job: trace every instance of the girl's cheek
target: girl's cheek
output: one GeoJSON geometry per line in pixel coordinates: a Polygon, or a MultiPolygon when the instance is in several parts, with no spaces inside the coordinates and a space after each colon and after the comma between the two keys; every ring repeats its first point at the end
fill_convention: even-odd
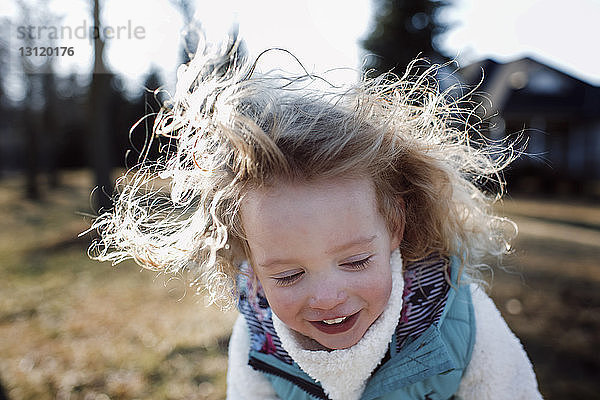
{"type": "Polygon", "coordinates": [[[352,275],[351,286],[352,287],[358,290],[376,290],[391,287],[392,280],[391,277],[391,271],[379,270],[373,270],[363,274],[357,273],[359,274],[352,275]]]}
{"type": "Polygon", "coordinates": [[[383,270],[378,270],[353,279],[353,289],[352,291],[364,298],[367,298],[377,303],[382,302],[387,302],[391,293],[392,287],[392,282],[391,271],[383,270]]]}
{"type": "Polygon", "coordinates": [[[290,311],[302,306],[299,303],[302,301],[300,300],[298,294],[294,288],[288,287],[272,287],[264,291],[270,306],[278,316],[280,314],[278,310],[283,310],[290,311]]]}

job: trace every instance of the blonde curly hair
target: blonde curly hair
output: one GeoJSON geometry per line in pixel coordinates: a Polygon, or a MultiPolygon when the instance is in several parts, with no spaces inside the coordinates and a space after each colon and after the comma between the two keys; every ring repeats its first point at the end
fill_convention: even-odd
{"type": "Polygon", "coordinates": [[[415,75],[413,64],[401,78],[389,75],[371,79],[365,78],[351,86],[335,87],[310,74],[294,76],[277,71],[257,73],[256,65],[229,54],[215,54],[205,50],[178,70],[178,80],[174,97],[159,113],[154,123],[154,134],[169,138],[172,143],[157,162],[143,162],[120,179],[113,209],[99,216],[92,225],[101,236],[90,248],[91,257],[116,263],[131,258],[144,267],[163,272],[177,273],[184,270],[192,274],[192,285],[207,294],[210,302],[219,302],[224,306],[232,305],[236,297],[236,280],[239,264],[249,256],[240,215],[240,205],[248,190],[277,182],[368,175],[373,181],[380,211],[388,222],[391,231],[405,223],[405,230],[401,250],[404,260],[415,260],[434,252],[460,256],[467,271],[474,275],[483,255],[504,255],[509,249],[511,222],[493,215],[491,205],[499,194],[486,194],[476,186],[486,178],[502,185],[499,172],[510,161],[511,153],[482,140],[472,145],[477,133],[473,126],[464,122],[476,106],[468,101],[468,96],[452,96],[453,90],[441,92],[436,77],[439,66],[433,65],[415,75]],[[399,195],[406,207],[398,206],[399,195]]]}

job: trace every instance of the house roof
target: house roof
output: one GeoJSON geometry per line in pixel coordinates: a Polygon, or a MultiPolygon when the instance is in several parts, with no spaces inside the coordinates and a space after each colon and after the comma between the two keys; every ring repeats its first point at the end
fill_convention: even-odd
{"type": "Polygon", "coordinates": [[[506,63],[500,63],[491,59],[487,59],[468,65],[458,71],[464,83],[469,86],[478,86],[478,92],[482,93],[492,104],[490,112],[499,112],[503,114],[518,114],[529,115],[533,114],[566,115],[574,117],[599,118],[600,104],[600,88],[583,81],[529,57],[525,57],[506,63]]]}

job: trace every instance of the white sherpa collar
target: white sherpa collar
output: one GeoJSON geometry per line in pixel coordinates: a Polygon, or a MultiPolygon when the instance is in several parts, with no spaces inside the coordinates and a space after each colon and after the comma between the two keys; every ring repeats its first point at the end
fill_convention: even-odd
{"type": "Polygon", "coordinates": [[[283,347],[304,372],[320,383],[327,395],[333,400],[350,400],[359,399],[373,370],[378,366],[385,354],[399,320],[402,307],[402,295],[404,286],[401,253],[397,250],[392,253],[390,261],[392,272],[392,293],[386,307],[381,315],[371,326],[360,341],[350,348],[330,351],[316,350],[308,350],[298,339],[299,334],[289,329],[274,313],[272,317],[274,327],[281,341],[283,347]]]}

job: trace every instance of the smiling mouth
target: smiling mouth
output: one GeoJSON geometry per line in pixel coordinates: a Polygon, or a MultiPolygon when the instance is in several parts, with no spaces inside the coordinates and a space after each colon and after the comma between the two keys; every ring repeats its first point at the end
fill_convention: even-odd
{"type": "Polygon", "coordinates": [[[348,316],[325,320],[317,321],[309,321],[315,328],[324,333],[329,334],[334,334],[343,333],[352,329],[356,322],[358,318],[360,312],[358,312],[349,316],[348,316]]]}

